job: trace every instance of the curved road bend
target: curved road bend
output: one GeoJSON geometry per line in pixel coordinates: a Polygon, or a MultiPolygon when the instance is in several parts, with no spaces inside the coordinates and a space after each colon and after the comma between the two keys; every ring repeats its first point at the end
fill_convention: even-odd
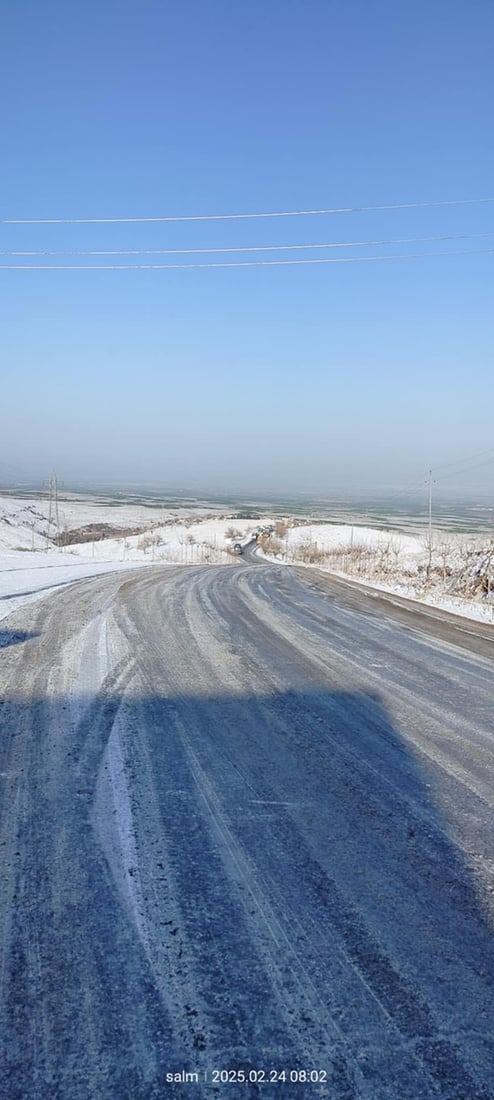
{"type": "Polygon", "coordinates": [[[494,1096],[493,1017],[493,661],[488,628],[455,633],[449,617],[407,610],[345,584],[303,571],[239,561],[230,567],[157,568],[80,582],[4,620],[0,661],[0,1095],[3,1100],[127,1100],[255,1097],[278,1100],[488,1100],[494,1096]]]}

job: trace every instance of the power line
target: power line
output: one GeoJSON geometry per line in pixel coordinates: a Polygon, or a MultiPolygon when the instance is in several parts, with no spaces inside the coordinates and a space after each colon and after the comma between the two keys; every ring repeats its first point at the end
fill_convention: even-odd
{"type": "Polygon", "coordinates": [[[488,448],[463,459],[433,467],[428,471],[427,475],[420,479],[410,483],[405,487],[407,491],[412,491],[423,487],[429,484],[431,477],[434,483],[457,475],[475,470],[483,466],[494,462],[494,448],[488,448]]]}
{"type": "Polygon", "coordinates": [[[117,264],[100,265],[30,264],[0,264],[0,270],[75,271],[84,271],[177,270],[278,266],[368,263],[433,257],[490,254],[494,252],[494,248],[474,249],[446,250],[374,256],[342,257],[278,260],[228,261],[223,262],[219,261],[204,263],[170,264],[117,264]]]}
{"type": "Polygon", "coordinates": [[[442,235],[420,237],[321,243],[309,243],[290,245],[276,245],[173,249],[159,249],[149,248],[102,250],[79,250],[75,249],[61,250],[0,250],[0,256],[36,257],[41,256],[129,256],[152,255],[186,255],[267,252],[345,248],[438,242],[480,239],[492,238],[494,233],[481,233],[479,234],[442,235]]]}
{"type": "Polygon", "coordinates": [[[457,476],[463,473],[467,473],[478,469],[483,466],[488,465],[494,462],[494,455],[490,458],[486,458],[481,461],[454,469],[442,474],[435,478],[436,481],[442,481],[451,477],[457,476]]]}
{"type": "Polygon", "coordinates": [[[448,471],[452,468],[456,469],[460,465],[463,467],[465,463],[477,462],[478,459],[489,461],[494,460],[494,448],[492,447],[476,453],[462,460],[458,460],[454,462],[447,463],[433,468],[432,472],[437,476],[438,473],[440,477],[449,476],[449,473],[444,473],[444,471],[448,471]],[[486,459],[485,455],[490,457],[486,459]]]}
{"type": "Polygon", "coordinates": [[[136,217],[40,218],[20,218],[0,219],[0,224],[7,225],[83,224],[138,223],[241,220],[246,219],[292,217],[329,215],[439,207],[488,204],[494,203],[494,198],[476,198],[426,201],[334,208],[287,211],[261,212],[231,214],[154,216],[136,217]]]}

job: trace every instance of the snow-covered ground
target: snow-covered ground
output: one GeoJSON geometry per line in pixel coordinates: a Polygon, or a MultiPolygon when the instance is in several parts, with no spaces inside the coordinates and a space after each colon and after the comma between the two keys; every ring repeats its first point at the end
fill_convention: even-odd
{"type": "Polygon", "coordinates": [[[494,622],[494,604],[491,589],[494,584],[494,542],[485,535],[469,536],[434,531],[430,546],[427,531],[421,535],[357,526],[310,522],[290,517],[283,521],[242,519],[201,512],[196,509],[176,511],[86,500],[62,500],[58,507],[58,526],[45,501],[0,497],[0,620],[22,604],[67,583],[106,572],[152,564],[235,564],[239,560],[231,553],[234,542],[247,542],[259,524],[274,523],[274,533],[262,545],[261,551],[272,560],[318,568],[487,623],[494,622]]]}
{"type": "Polygon", "coordinates": [[[494,623],[494,539],[481,535],[465,535],[435,530],[418,535],[347,525],[296,523],[290,519],[285,523],[277,522],[275,533],[261,551],[270,559],[325,570],[362,583],[487,623],[494,623]]]}
{"type": "Polygon", "coordinates": [[[23,604],[67,583],[108,572],[151,564],[194,564],[219,563],[232,564],[238,560],[232,554],[232,543],[246,541],[255,526],[251,520],[197,516],[197,510],[177,518],[176,513],[130,505],[106,506],[88,501],[63,502],[59,506],[59,526],[49,520],[48,502],[0,496],[0,620],[23,604]],[[78,532],[85,541],[53,544],[60,531],[63,543],[78,532]],[[112,529],[112,537],[102,537],[102,525],[112,529]]]}
{"type": "Polygon", "coordinates": [[[0,621],[24,604],[36,600],[54,590],[75,581],[132,566],[129,562],[124,564],[113,561],[105,561],[97,562],[83,558],[79,561],[73,557],[45,552],[14,552],[5,554],[0,551],[0,621]]]}

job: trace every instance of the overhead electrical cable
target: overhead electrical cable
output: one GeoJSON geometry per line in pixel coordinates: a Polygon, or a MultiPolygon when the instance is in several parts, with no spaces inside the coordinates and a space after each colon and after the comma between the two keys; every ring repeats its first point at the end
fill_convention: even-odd
{"type": "Polygon", "coordinates": [[[129,256],[152,255],[186,255],[267,252],[307,250],[323,250],[360,247],[372,247],[396,245],[494,238],[494,232],[489,233],[449,235],[440,235],[420,237],[321,243],[309,243],[289,245],[236,246],[204,248],[164,249],[153,248],[90,250],[69,249],[61,250],[36,250],[32,249],[0,250],[0,256],[24,256],[28,257],[49,256],[129,256]]]}
{"type": "Polygon", "coordinates": [[[62,271],[67,270],[80,271],[173,270],[275,266],[347,264],[381,262],[439,257],[474,255],[494,253],[494,248],[474,249],[446,250],[371,256],[318,258],[278,260],[216,261],[205,263],[169,264],[80,264],[76,265],[56,264],[0,264],[0,270],[15,270],[62,271]]]}
{"type": "Polygon", "coordinates": [[[198,215],[177,215],[130,217],[68,217],[46,218],[8,218],[0,219],[0,224],[5,225],[85,224],[136,223],[241,220],[246,219],[292,217],[333,215],[398,210],[488,204],[494,203],[494,197],[476,198],[422,201],[318,209],[241,213],[198,215]]]}
{"type": "Polygon", "coordinates": [[[474,454],[461,460],[440,465],[432,468],[432,472],[436,477],[449,476],[449,472],[452,468],[457,469],[459,465],[463,466],[472,462],[476,462],[480,459],[484,461],[489,461],[494,460],[494,448],[492,447],[474,454]]]}
{"type": "Polygon", "coordinates": [[[430,475],[417,482],[413,482],[404,491],[412,492],[417,491],[432,484],[440,483],[452,477],[458,477],[494,463],[494,454],[489,458],[484,458],[483,460],[463,465],[459,464],[454,468],[445,473],[437,474],[431,468],[430,475]]]}
{"type": "Polygon", "coordinates": [[[482,466],[489,465],[494,462],[494,455],[489,458],[484,458],[483,460],[466,465],[462,465],[445,473],[433,476],[435,481],[442,481],[446,479],[476,470],[482,466]]]}
{"type": "Polygon", "coordinates": [[[405,487],[404,491],[412,491],[428,485],[431,477],[434,483],[465,472],[476,469],[494,462],[494,448],[488,448],[463,459],[433,467],[431,467],[427,475],[410,483],[405,487]]]}

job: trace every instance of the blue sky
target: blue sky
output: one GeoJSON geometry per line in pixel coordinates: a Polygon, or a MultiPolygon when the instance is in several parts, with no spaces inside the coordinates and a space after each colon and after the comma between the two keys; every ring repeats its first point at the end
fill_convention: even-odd
{"type": "MultiPolygon", "coordinates": [[[[493,253],[365,263],[156,271],[0,271],[0,348],[2,380],[0,480],[46,477],[53,467],[66,482],[99,479],[230,489],[359,490],[408,486],[429,469],[491,447],[494,388],[492,344],[493,253]]],[[[0,76],[2,111],[1,218],[135,217],[311,209],[494,196],[492,124],[494,7],[489,0],[399,3],[368,0],[207,0],[67,4],[21,0],[1,12],[0,76]]],[[[466,234],[471,240],[433,244],[366,246],[304,256],[362,256],[419,251],[494,248],[494,203],[299,218],[152,224],[0,226],[1,252],[192,248],[365,241],[466,234]]],[[[42,263],[124,263],[130,260],[64,256],[30,260],[42,263]]],[[[475,473],[481,484],[492,478],[492,465],[475,473]]],[[[28,262],[1,255],[0,264],[28,262]]]]}

